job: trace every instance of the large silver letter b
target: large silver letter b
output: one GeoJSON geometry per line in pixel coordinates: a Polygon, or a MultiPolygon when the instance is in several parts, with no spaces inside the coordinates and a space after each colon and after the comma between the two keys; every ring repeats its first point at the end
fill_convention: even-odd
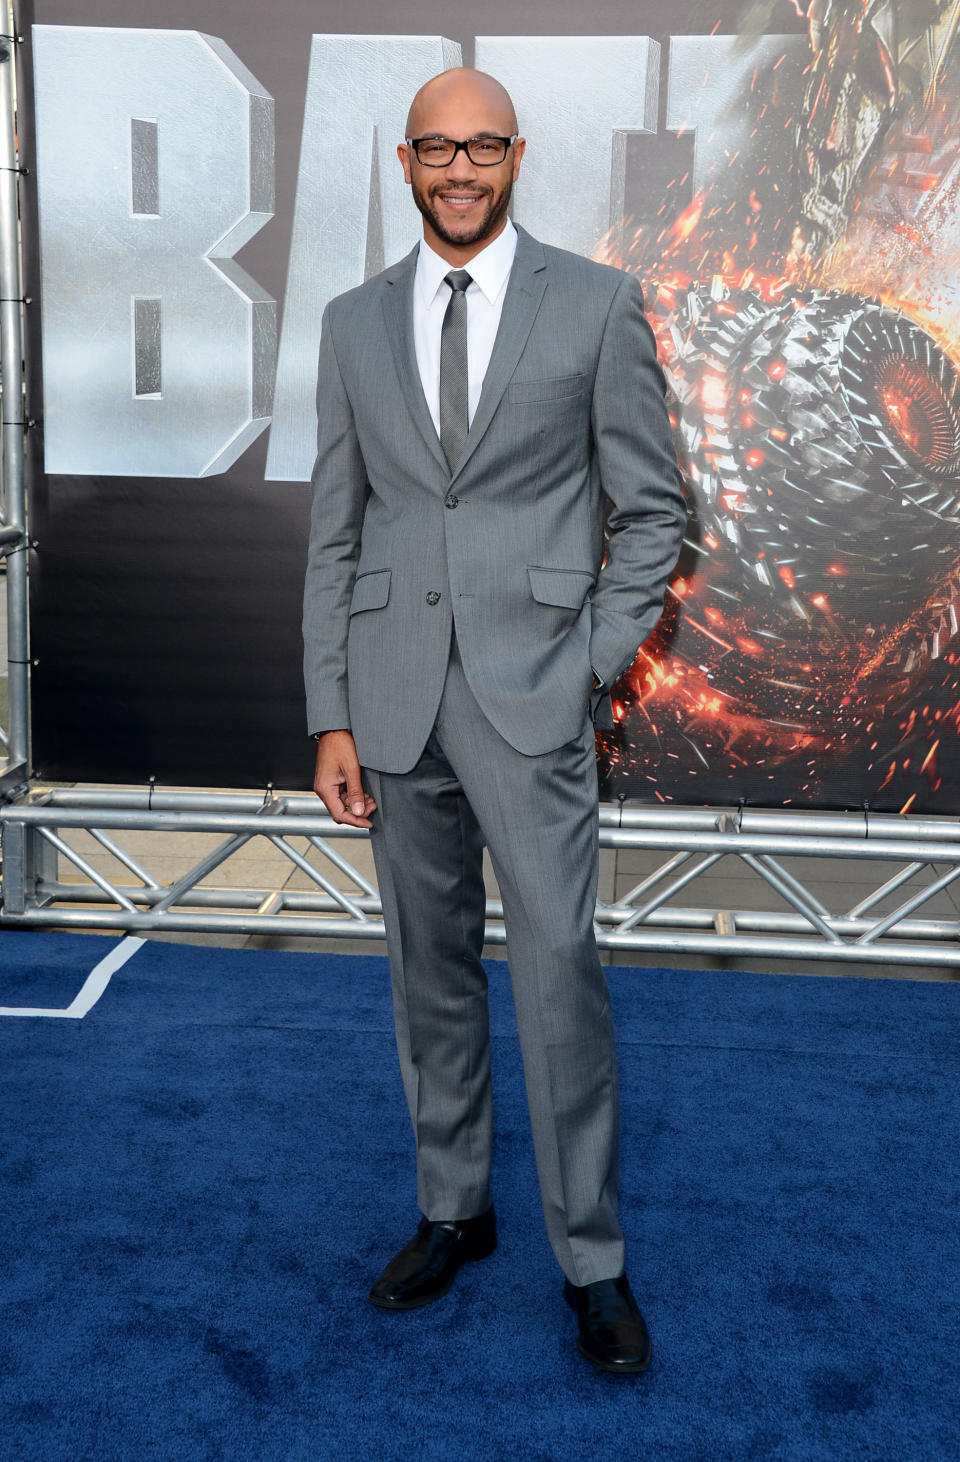
{"type": "Polygon", "coordinates": [[[53,473],[196,477],[223,472],[265,427],[270,413],[275,350],[275,304],[231,257],[273,214],[273,101],[223,42],[196,32],[38,25],[34,30],[37,144],[41,247],[46,471],[53,473]]]}

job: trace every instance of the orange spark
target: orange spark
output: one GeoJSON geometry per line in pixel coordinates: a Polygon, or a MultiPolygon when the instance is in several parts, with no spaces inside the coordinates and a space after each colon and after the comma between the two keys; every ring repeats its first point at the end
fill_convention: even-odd
{"type": "Polygon", "coordinates": [[[920,767],[920,773],[924,773],[935,756],[938,747],[940,743],[939,739],[935,740],[920,767]]]}
{"type": "Polygon", "coordinates": [[[679,244],[686,242],[698,225],[702,212],[704,199],[702,194],[698,194],[682,213],[677,218],[671,229],[672,238],[674,243],[679,244]]]}

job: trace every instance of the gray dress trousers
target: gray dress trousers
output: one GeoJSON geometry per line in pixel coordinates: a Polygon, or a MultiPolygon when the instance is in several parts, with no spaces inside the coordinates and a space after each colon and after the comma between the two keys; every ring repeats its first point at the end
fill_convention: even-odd
{"type": "Polygon", "coordinates": [[[511,747],[484,716],[471,692],[454,639],[435,727],[414,770],[401,775],[366,770],[366,784],[379,805],[373,817],[372,843],[388,938],[398,1052],[416,1142],[419,1207],[431,1219],[467,1218],[484,1212],[491,1200],[491,1088],[486,976],[480,961],[484,928],[483,845],[488,846],[502,896],[511,977],[548,1239],[565,1274],[576,1285],[616,1276],[624,1269],[624,1247],[617,1216],[618,1113],[616,1056],[607,984],[599,962],[593,929],[598,867],[597,782],[593,727],[585,707],[581,731],[572,741],[546,754],[526,756],[511,747]]]}

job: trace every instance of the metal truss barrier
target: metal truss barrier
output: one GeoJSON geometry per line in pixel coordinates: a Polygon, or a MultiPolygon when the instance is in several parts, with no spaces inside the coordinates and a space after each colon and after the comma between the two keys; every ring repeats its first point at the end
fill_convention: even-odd
{"type": "MultiPolygon", "coordinates": [[[[312,796],[73,789],[34,791],[0,809],[4,861],[1,923],[6,926],[311,936],[384,940],[378,891],[342,851],[366,832],[335,825],[312,796]],[[122,846],[124,834],[148,832],[151,852],[169,848],[162,834],[214,834],[213,843],[188,870],[165,882],[122,846]],[[207,879],[258,838],[284,854],[285,877],[274,887],[212,886],[207,879]],[[96,864],[76,846],[78,829],[97,844],[96,864]],[[287,887],[288,862],[304,875],[302,889],[287,887]],[[61,878],[62,866],[71,865],[80,882],[61,878]]],[[[949,819],[912,820],[900,816],[679,809],[639,809],[602,806],[601,847],[647,851],[652,868],[623,898],[596,906],[598,945],[616,951],[663,951],[775,959],[960,966],[960,920],[920,918],[926,904],[960,877],[960,822],[949,819]],[[678,906],[673,901],[725,858],[746,866],[778,897],[775,911],[678,906]],[[843,864],[855,859],[876,866],[876,885],[852,907],[832,911],[783,860],[830,859],[841,891],[843,864]]],[[[487,944],[506,943],[501,904],[491,899],[487,906],[487,944]]]]}

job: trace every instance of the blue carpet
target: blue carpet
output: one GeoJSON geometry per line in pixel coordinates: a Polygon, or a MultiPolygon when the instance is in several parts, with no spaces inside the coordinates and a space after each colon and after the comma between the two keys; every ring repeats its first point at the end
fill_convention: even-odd
{"type": "MultiPolygon", "coordinates": [[[[313,1462],[648,1459],[654,1462],[956,1461],[960,1453],[960,1039],[956,989],[948,984],[656,970],[611,970],[621,1055],[623,1124],[622,1209],[632,1281],[655,1337],[654,1367],[638,1381],[596,1375],[579,1356],[540,1215],[505,966],[491,964],[497,1128],[495,1187],[502,1243],[494,1258],[465,1270],[442,1303],[404,1315],[373,1310],[362,1296],[416,1222],[411,1142],[392,1047],[385,960],[148,944],[122,969],[85,1020],[0,1019],[0,1236],[0,1454],[5,1462],[194,1462],[313,1462]]],[[[67,1005],[112,939],[8,932],[0,934],[0,1004],[67,1005]]]]}

